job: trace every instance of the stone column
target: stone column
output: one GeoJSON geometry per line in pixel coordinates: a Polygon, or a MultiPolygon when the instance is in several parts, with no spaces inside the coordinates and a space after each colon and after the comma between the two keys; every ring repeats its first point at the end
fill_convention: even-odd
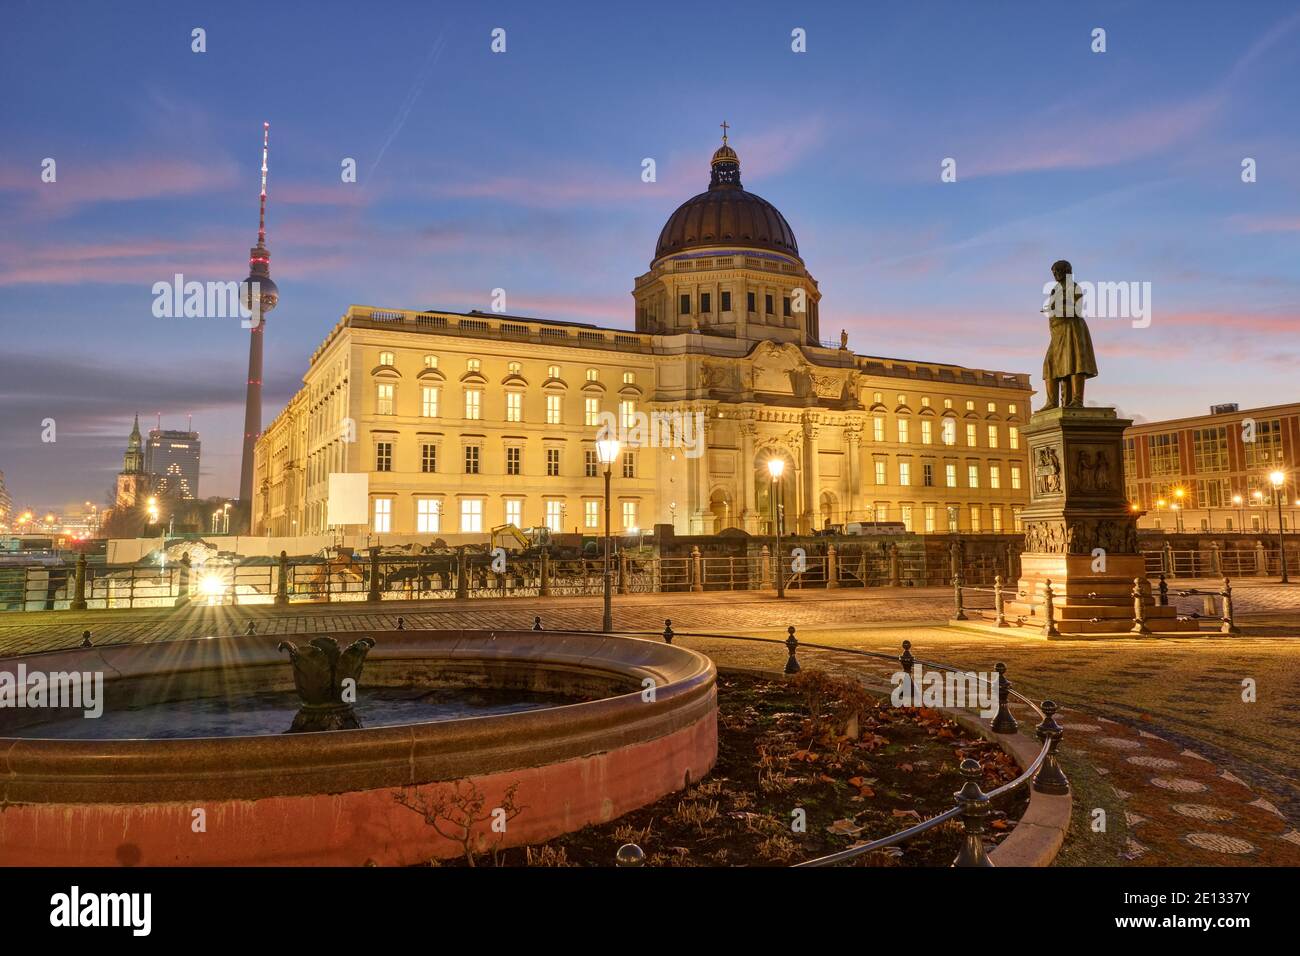
{"type": "Polygon", "coordinates": [[[738,477],[742,484],[741,507],[741,527],[750,534],[756,533],[758,525],[755,497],[754,442],[757,430],[757,424],[751,420],[740,421],[741,449],[741,458],[738,477]]]}
{"type": "Polygon", "coordinates": [[[811,533],[815,530],[818,516],[819,494],[818,426],[816,416],[806,415],[803,421],[805,476],[804,489],[804,519],[801,523],[801,530],[805,533],[811,533]]]}
{"type": "Polygon", "coordinates": [[[708,434],[711,427],[708,409],[700,406],[687,409],[689,414],[702,413],[704,425],[699,431],[700,455],[690,463],[692,489],[690,506],[691,510],[690,533],[699,534],[711,530],[710,523],[711,516],[708,510],[708,434]]]}
{"type": "Polygon", "coordinates": [[[846,526],[852,520],[862,521],[862,516],[859,512],[860,500],[860,490],[863,476],[859,469],[860,461],[860,448],[862,441],[861,424],[855,420],[845,424],[845,473],[843,478],[846,489],[844,522],[846,526]]]}

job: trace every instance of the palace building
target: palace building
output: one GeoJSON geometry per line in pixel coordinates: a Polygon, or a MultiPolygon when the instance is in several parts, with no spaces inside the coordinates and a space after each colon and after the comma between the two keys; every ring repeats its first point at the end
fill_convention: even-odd
{"type": "Polygon", "coordinates": [[[405,535],[482,533],[501,523],[594,533],[603,529],[604,470],[594,448],[598,427],[612,419],[630,441],[612,470],[612,524],[615,531],[671,524],[679,534],[714,533],[730,528],[769,533],[778,498],[783,531],[804,533],[854,522],[897,521],[916,533],[1018,531],[1020,508],[1028,502],[1029,465],[1019,431],[1031,412],[1029,375],[873,356],[820,340],[819,287],[802,258],[790,223],[771,203],[742,188],[739,157],[725,140],[712,157],[708,189],[678,207],[662,229],[647,271],[634,281],[634,330],[493,313],[424,311],[352,305],[313,354],[301,388],[256,442],[253,533],[294,536],[328,531],[330,474],[368,474],[368,531],[405,535]],[[774,486],[767,464],[773,456],[785,461],[784,474],[774,486]]]}

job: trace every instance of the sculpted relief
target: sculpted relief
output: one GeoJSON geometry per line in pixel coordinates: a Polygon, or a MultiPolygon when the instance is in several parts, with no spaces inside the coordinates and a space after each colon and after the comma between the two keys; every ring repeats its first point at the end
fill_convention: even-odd
{"type": "Polygon", "coordinates": [[[1040,497],[1061,494],[1063,490],[1062,483],[1062,472],[1059,449],[1055,444],[1036,448],[1034,466],[1035,496],[1040,497]]]}
{"type": "Polygon", "coordinates": [[[1138,546],[1136,526],[1132,520],[1092,519],[1076,519],[1068,522],[1060,520],[1026,522],[1025,527],[1026,550],[1031,553],[1048,554],[1069,554],[1090,555],[1096,549],[1101,549],[1110,554],[1137,554],[1138,546]]]}
{"type": "Polygon", "coordinates": [[[1118,485],[1114,467],[1115,463],[1106,448],[1079,448],[1074,451],[1070,475],[1072,489],[1085,494],[1103,494],[1115,492],[1118,485]]]}

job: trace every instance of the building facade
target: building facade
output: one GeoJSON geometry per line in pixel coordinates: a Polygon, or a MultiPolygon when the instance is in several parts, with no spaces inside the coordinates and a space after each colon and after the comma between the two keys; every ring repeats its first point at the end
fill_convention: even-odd
{"type": "Polygon", "coordinates": [[[197,432],[156,429],[151,429],[144,447],[145,455],[145,469],[152,477],[154,491],[156,495],[192,499],[198,497],[201,443],[197,432]]]}
{"type": "Polygon", "coordinates": [[[1300,513],[1300,492],[1294,467],[1300,447],[1300,403],[1241,410],[1235,405],[1215,406],[1209,414],[1132,426],[1125,431],[1125,475],[1127,496],[1136,509],[1145,512],[1139,521],[1139,527],[1176,531],[1220,530],[1255,531],[1277,530],[1279,497],[1285,529],[1294,529],[1300,513]],[[1281,471],[1284,481],[1276,490],[1269,476],[1281,471]]]}
{"type": "Polygon", "coordinates": [[[302,387],[257,443],[253,533],[277,535],[320,533],[329,529],[328,488],[331,473],[369,474],[369,530],[382,534],[481,533],[501,523],[594,533],[603,529],[603,473],[594,444],[602,427],[616,431],[625,446],[612,468],[611,523],[615,531],[671,524],[678,533],[768,532],[777,513],[784,530],[804,532],[861,521],[897,521],[917,532],[1015,530],[1028,495],[1028,462],[1018,431],[1029,417],[1029,376],[858,354],[840,342],[820,342],[819,288],[799,255],[793,231],[775,207],[741,187],[739,158],[725,142],[712,158],[709,190],[683,204],[666,223],[648,271],[634,281],[635,331],[493,313],[417,312],[352,305],[313,355],[302,387]],[[779,483],[768,472],[772,457],[785,462],[779,483]]]}

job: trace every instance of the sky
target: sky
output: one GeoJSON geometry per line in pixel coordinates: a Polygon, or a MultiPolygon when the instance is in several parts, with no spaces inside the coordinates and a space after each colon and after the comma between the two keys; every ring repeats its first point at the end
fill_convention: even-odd
{"type": "Polygon", "coordinates": [[[203,443],[202,495],[237,493],[248,334],[235,319],[155,318],[152,287],[178,273],[197,281],[242,279],[256,234],[262,122],[271,123],[268,241],[280,302],[266,324],[265,424],[299,385],[311,353],[351,304],[413,309],[490,310],[493,288],[506,289],[508,312],[631,328],[633,278],[647,269],[661,225],[678,205],[708,186],[708,161],[727,120],[746,187],[782,209],[821,291],[822,339],[835,341],[844,327],[856,352],[1030,373],[1037,384],[1047,337],[1042,291],[1054,259],[1069,258],[1079,280],[1150,283],[1150,324],[1106,316],[1090,321],[1101,373],[1087,397],[1145,421],[1203,413],[1220,401],[1251,407],[1300,400],[1300,9],[1293,3],[1012,2],[606,3],[88,2],[4,0],[0,59],[0,470],[16,502],[45,510],[88,499],[101,504],[118,470],[132,416],[180,429],[192,414],[203,443]],[[656,182],[642,181],[643,159],[655,159],[656,182]],[[344,160],[355,160],[357,182],[343,183],[344,160]],[[193,29],[205,30],[206,52],[193,52],[193,29]],[[505,29],[505,53],[490,49],[496,28],[505,29]],[[794,29],[805,30],[806,52],[792,51],[794,29]],[[941,181],[945,159],[955,160],[956,181],[941,181]],[[54,159],[55,182],[42,181],[44,160],[54,159]],[[1255,182],[1243,182],[1244,159],[1254,159],[1255,182]]]}

